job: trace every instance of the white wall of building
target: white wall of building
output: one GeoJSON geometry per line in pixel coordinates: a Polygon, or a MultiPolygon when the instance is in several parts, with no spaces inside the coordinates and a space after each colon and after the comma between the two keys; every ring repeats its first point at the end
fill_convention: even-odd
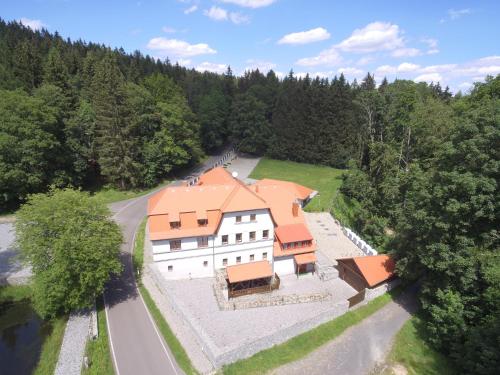
{"type": "Polygon", "coordinates": [[[176,279],[209,277],[214,275],[214,269],[224,268],[224,259],[227,259],[227,266],[252,262],[251,258],[253,254],[253,261],[263,260],[265,252],[268,260],[272,264],[273,256],[274,225],[267,209],[229,213],[224,214],[217,235],[208,237],[208,247],[198,248],[198,237],[181,238],[181,250],[170,250],[170,240],[152,241],[153,259],[157,264],[160,270],[167,279],[176,279]],[[222,235],[228,235],[228,245],[222,245],[222,235]],[[242,242],[236,242],[236,233],[242,233],[242,242]],[[263,238],[263,230],[268,230],[268,239],[263,238]],[[250,240],[250,232],[255,232],[255,240],[250,240]],[[257,216],[254,221],[249,220],[251,213],[257,216]],[[241,223],[236,222],[236,216],[241,216],[241,223]]]}
{"type": "Polygon", "coordinates": [[[295,256],[292,255],[283,257],[275,258],[274,261],[274,272],[278,274],[278,276],[291,274],[295,273],[295,262],[294,257],[295,256]]]}

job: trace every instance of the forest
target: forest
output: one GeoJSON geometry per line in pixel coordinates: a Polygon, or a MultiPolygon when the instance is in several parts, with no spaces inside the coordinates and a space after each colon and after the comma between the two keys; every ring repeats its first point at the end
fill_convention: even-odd
{"type": "Polygon", "coordinates": [[[166,177],[231,143],[242,152],[345,169],[342,195],[352,211],[350,225],[376,247],[392,254],[397,261],[399,275],[409,282],[420,281],[422,310],[433,345],[453,360],[462,373],[494,374],[500,365],[500,214],[500,76],[488,77],[465,94],[455,93],[439,85],[402,80],[376,82],[370,73],[360,82],[348,82],[342,74],[330,80],[311,77],[298,78],[292,73],[280,80],[274,72],[249,71],[237,78],[229,68],[225,74],[200,72],[143,55],[88,42],[70,40],[44,30],[34,31],[19,24],[0,20],[0,210],[16,208],[29,194],[47,191],[52,187],[72,187],[86,190],[108,185],[123,189],[153,186],[166,177]]]}

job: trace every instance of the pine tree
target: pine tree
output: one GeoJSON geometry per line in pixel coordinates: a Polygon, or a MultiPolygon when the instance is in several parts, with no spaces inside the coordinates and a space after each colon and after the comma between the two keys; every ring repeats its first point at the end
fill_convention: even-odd
{"type": "Polygon", "coordinates": [[[110,182],[122,189],[129,187],[137,186],[140,182],[138,176],[138,167],[136,159],[137,146],[131,127],[130,111],[127,107],[124,77],[118,67],[116,59],[112,54],[107,54],[97,65],[92,85],[93,95],[92,102],[96,116],[97,151],[101,174],[110,182]]]}

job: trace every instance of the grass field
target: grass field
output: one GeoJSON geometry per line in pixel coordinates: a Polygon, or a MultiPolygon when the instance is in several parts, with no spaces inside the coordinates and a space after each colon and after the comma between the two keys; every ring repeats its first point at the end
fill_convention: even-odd
{"type": "MultiPolygon", "coordinates": [[[[139,290],[148,309],[164,339],[174,356],[177,363],[186,374],[197,374],[196,370],[193,366],[187,354],[165,319],[147,290],[140,281],[140,277],[138,277],[139,290]]],[[[133,258],[133,264],[136,275],[140,275],[143,267],[144,251],[144,244],[146,221],[146,217],[141,223],[137,232],[134,245],[133,258]]]]}
{"type": "Polygon", "coordinates": [[[152,188],[146,189],[124,190],[120,190],[110,187],[104,187],[97,191],[90,193],[95,197],[101,200],[103,203],[108,204],[138,197],[146,194],[156,189],[161,186],[166,185],[169,181],[165,180],[156,186],[152,188]]]}
{"type": "Polygon", "coordinates": [[[313,212],[322,211],[330,211],[333,206],[334,199],[342,182],[341,178],[343,170],[322,166],[263,158],[260,161],[249,177],[255,179],[271,178],[295,182],[318,191],[319,195],[316,197],[306,206],[305,211],[313,212]]]}
{"type": "Polygon", "coordinates": [[[391,375],[395,373],[393,369],[396,365],[404,366],[409,375],[418,375],[422,374],[431,375],[448,375],[457,374],[447,358],[435,350],[427,343],[426,339],[425,328],[422,321],[417,314],[406,323],[398,333],[393,344],[391,351],[387,358],[387,368],[381,373],[384,375],[391,375]]]}
{"type": "Polygon", "coordinates": [[[103,301],[101,297],[97,302],[98,326],[99,335],[97,339],[88,341],[86,349],[86,354],[89,359],[90,367],[82,370],[82,375],[113,375],[114,371],[111,356],[108,338],[107,324],[103,301]]]}
{"type": "Polygon", "coordinates": [[[377,311],[395,298],[401,291],[400,287],[377,298],[365,305],[355,310],[350,311],[343,315],[295,337],[283,343],[262,351],[247,359],[241,360],[229,365],[223,367],[223,373],[227,375],[234,375],[261,374],[276,368],[287,363],[301,359],[316,349],[337,337],[350,327],[357,324],[370,315],[377,311]]]}
{"type": "MultiPolygon", "coordinates": [[[[67,319],[66,315],[51,319],[51,330],[49,335],[45,339],[42,345],[40,356],[38,363],[34,371],[34,375],[52,375],[54,372],[63,338],[67,319]]],[[[19,286],[8,286],[0,287],[0,304],[7,302],[18,302],[31,299],[31,287],[24,285],[19,286]]],[[[2,326],[2,316],[0,316],[0,326],[2,326]]]]}

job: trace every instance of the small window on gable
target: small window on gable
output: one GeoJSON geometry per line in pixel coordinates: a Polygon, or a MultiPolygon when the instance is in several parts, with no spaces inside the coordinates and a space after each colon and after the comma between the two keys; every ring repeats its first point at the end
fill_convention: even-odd
{"type": "Polygon", "coordinates": [[[208,220],[206,219],[198,219],[198,226],[202,226],[203,227],[208,225],[208,220]]]}
{"type": "Polygon", "coordinates": [[[224,258],[222,262],[223,267],[224,266],[227,266],[228,262],[228,259],[226,258],[224,258]]]}
{"type": "Polygon", "coordinates": [[[262,255],[262,259],[265,260],[267,259],[267,252],[264,252],[262,255]]]}
{"type": "Polygon", "coordinates": [[[175,222],[170,222],[170,228],[173,229],[179,229],[181,225],[179,221],[173,221],[175,222]]]}
{"type": "Polygon", "coordinates": [[[242,221],[242,217],[240,216],[236,216],[236,223],[241,223],[242,221]]]}
{"type": "Polygon", "coordinates": [[[241,263],[241,256],[237,256],[236,259],[236,263],[239,263],[237,264],[241,263]]]}
{"type": "Polygon", "coordinates": [[[168,267],[168,272],[172,272],[173,271],[173,267],[174,266],[170,265],[168,267]]]}
{"type": "Polygon", "coordinates": [[[250,217],[250,221],[256,221],[256,214],[251,214],[250,217]]]}
{"type": "Polygon", "coordinates": [[[228,243],[228,235],[222,235],[222,243],[223,245],[227,245],[228,243]]]}

